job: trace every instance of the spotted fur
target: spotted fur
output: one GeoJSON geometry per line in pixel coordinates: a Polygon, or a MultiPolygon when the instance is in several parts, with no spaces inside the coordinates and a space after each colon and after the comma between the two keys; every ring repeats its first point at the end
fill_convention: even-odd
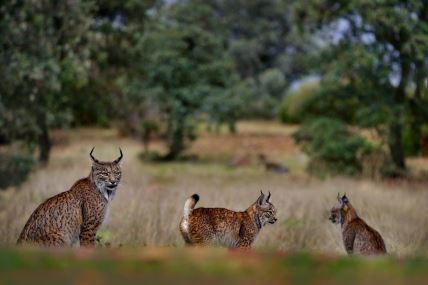
{"type": "Polygon", "coordinates": [[[365,223],[365,221],[358,216],[355,210],[345,195],[341,197],[338,194],[337,203],[331,210],[330,220],[336,224],[341,224],[343,243],[348,254],[376,255],[386,254],[386,247],[383,239],[377,231],[365,223]]]}
{"type": "Polygon", "coordinates": [[[25,225],[21,233],[17,242],[19,244],[27,244],[41,246],[87,246],[94,246],[96,232],[106,217],[108,204],[113,198],[115,194],[121,178],[121,171],[120,162],[122,155],[116,160],[112,162],[100,162],[92,156],[93,148],[90,154],[92,161],[92,167],[89,176],[79,180],[68,190],[50,198],[43,203],[34,211],[25,225]]]}
{"type": "Polygon", "coordinates": [[[230,248],[251,248],[251,247],[262,227],[268,223],[272,224],[277,221],[276,214],[276,209],[270,201],[271,195],[265,196],[262,192],[257,201],[244,211],[237,212],[222,208],[194,208],[200,197],[196,194],[187,199],[184,208],[184,214],[180,224],[180,231],[186,244],[189,245],[215,245],[224,246],[230,248]]]}

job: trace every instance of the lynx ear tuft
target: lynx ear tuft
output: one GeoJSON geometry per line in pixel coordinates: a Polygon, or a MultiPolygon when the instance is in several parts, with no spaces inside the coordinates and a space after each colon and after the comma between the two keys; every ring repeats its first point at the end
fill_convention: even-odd
{"type": "Polygon", "coordinates": [[[98,160],[93,156],[93,152],[95,148],[95,145],[90,152],[90,154],[91,160],[95,163],[100,163],[99,160],[98,160]]]}
{"type": "Polygon", "coordinates": [[[268,202],[269,204],[271,196],[270,190],[267,198],[266,201],[267,202],[268,202]]]}
{"type": "Polygon", "coordinates": [[[116,164],[117,164],[122,160],[123,156],[123,154],[121,148],[119,148],[120,154],[118,158],[113,162],[116,164]]]}

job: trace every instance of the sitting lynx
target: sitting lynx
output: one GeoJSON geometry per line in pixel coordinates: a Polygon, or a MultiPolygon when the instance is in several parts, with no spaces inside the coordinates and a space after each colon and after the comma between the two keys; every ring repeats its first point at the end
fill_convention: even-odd
{"type": "Polygon", "coordinates": [[[355,253],[365,255],[378,255],[386,253],[386,249],[385,244],[380,234],[375,230],[369,226],[360,218],[358,216],[355,210],[345,195],[341,197],[338,193],[337,201],[338,200],[337,204],[332,209],[330,219],[334,224],[341,224],[342,230],[342,236],[345,248],[348,254],[352,254],[355,253]]]}
{"type": "Polygon", "coordinates": [[[270,201],[271,193],[266,197],[262,192],[256,202],[243,212],[237,212],[222,208],[194,208],[200,197],[196,194],[187,199],[184,208],[184,215],[180,224],[180,231],[187,245],[219,245],[231,248],[250,248],[262,227],[268,223],[272,224],[277,221],[275,208],[270,201]]]}
{"type": "Polygon", "coordinates": [[[27,244],[43,246],[71,246],[75,245],[88,246],[94,246],[96,232],[106,216],[108,203],[113,199],[116,190],[121,178],[121,169],[119,163],[124,155],[120,149],[120,157],[112,162],[100,162],[92,156],[93,148],[90,155],[92,162],[92,168],[89,176],[78,181],[67,191],[50,198],[40,205],[32,214],[26,224],[17,242],[19,244],[27,244]]]}

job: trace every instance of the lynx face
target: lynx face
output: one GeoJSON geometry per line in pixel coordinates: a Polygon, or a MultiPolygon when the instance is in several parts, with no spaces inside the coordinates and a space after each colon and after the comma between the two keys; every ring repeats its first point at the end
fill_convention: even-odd
{"type": "Polygon", "coordinates": [[[93,180],[97,188],[100,192],[106,199],[108,201],[112,200],[113,197],[121,179],[121,175],[122,173],[120,163],[119,163],[122,156],[122,151],[121,156],[116,160],[112,162],[101,162],[97,160],[90,154],[93,161],[92,170],[93,180]]]}
{"type": "Polygon", "coordinates": [[[105,192],[110,196],[116,190],[121,178],[121,169],[119,164],[107,163],[109,164],[94,164],[93,169],[94,181],[97,187],[100,191],[105,192]]]}
{"type": "Polygon", "coordinates": [[[337,198],[337,202],[333,208],[331,209],[331,213],[329,219],[333,224],[342,224],[343,222],[344,216],[346,209],[347,206],[345,205],[349,202],[345,194],[343,197],[338,196],[337,198]]]}
{"type": "Polygon", "coordinates": [[[269,224],[273,224],[277,221],[276,214],[276,209],[272,203],[270,202],[270,198],[271,196],[269,192],[269,195],[266,200],[264,200],[262,195],[257,201],[257,215],[260,222],[261,226],[263,226],[269,223],[269,224]]]}

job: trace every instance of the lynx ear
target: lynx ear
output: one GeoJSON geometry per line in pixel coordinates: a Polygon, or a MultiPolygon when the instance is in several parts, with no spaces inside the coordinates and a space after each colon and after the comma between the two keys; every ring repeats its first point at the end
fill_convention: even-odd
{"type": "Polygon", "coordinates": [[[349,199],[347,198],[346,193],[342,196],[341,200],[344,204],[349,203],[349,199]]]}
{"type": "Polygon", "coordinates": [[[261,190],[261,194],[257,200],[256,203],[260,206],[264,205],[265,201],[265,196],[263,192],[261,190]]]}
{"type": "Polygon", "coordinates": [[[267,196],[266,202],[269,203],[270,203],[271,194],[269,190],[268,198],[267,196]]]}

